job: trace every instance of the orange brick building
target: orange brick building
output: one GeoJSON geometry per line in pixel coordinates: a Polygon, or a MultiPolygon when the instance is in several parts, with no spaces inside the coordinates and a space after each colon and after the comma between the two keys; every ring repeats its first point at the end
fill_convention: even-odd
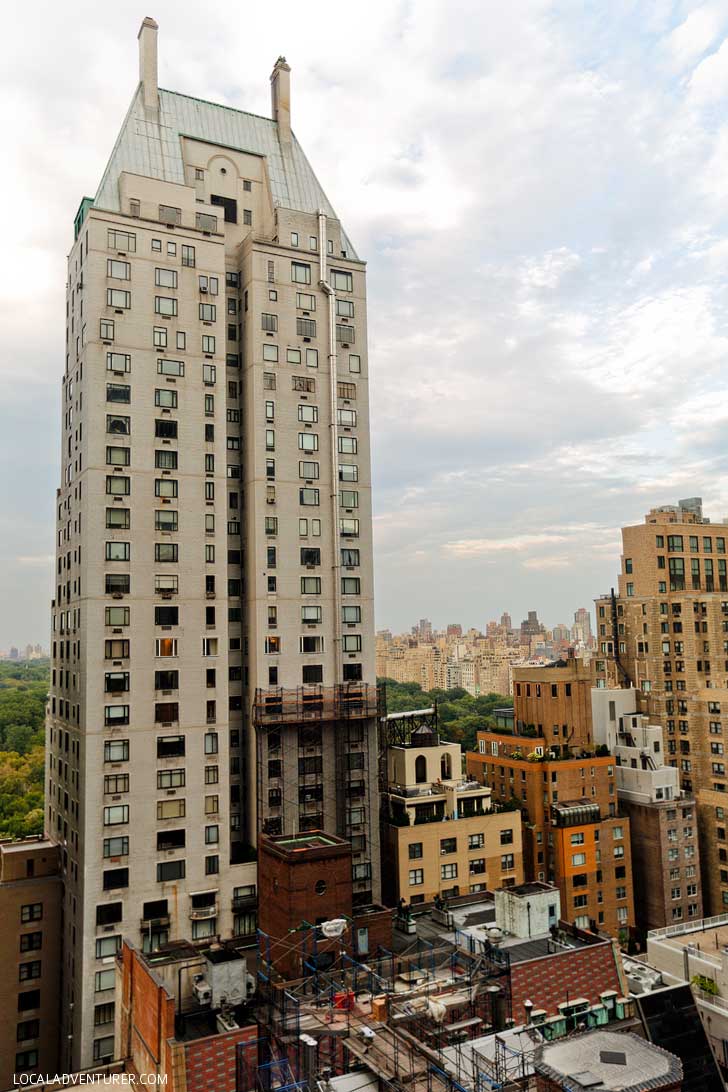
{"type": "Polygon", "coordinates": [[[634,925],[629,819],[619,814],[613,756],[595,753],[591,732],[591,675],[581,662],[572,660],[557,666],[515,668],[514,673],[514,727],[478,732],[478,750],[468,754],[468,773],[491,787],[494,799],[520,809],[523,817],[523,852],[525,879],[556,883],[561,892],[562,918],[583,928],[596,927],[615,936],[634,925]]]}

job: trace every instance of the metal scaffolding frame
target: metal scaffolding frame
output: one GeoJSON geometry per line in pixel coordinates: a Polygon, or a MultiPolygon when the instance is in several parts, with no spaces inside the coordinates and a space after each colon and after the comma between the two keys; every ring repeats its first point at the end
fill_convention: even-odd
{"type": "Polygon", "coordinates": [[[239,1049],[239,1073],[248,1083],[239,1092],[281,1092],[285,1089],[310,1089],[313,1081],[328,1074],[345,1072],[363,1064],[389,1086],[412,1085],[412,1092],[440,1092],[444,1084],[450,1092],[474,1092],[462,1085],[459,1052],[455,1064],[445,1056],[445,1048],[503,1026],[511,1014],[510,963],[507,954],[458,931],[454,942],[437,946],[418,939],[411,950],[400,955],[384,949],[366,964],[353,955],[350,935],[327,939],[319,926],[304,922],[280,941],[258,932],[257,969],[258,1065],[253,1074],[251,1052],[239,1049]],[[285,981],[275,965],[294,950],[304,974],[294,981],[285,981]],[[330,957],[322,970],[322,950],[330,957]]]}

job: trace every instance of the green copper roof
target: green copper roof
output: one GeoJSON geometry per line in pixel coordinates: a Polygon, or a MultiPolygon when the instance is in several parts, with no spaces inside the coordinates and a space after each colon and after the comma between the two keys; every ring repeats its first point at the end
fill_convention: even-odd
{"type": "MultiPolygon", "coordinates": [[[[276,121],[160,88],[159,120],[151,120],[145,115],[140,84],[136,91],[95,197],[94,207],[120,212],[118,182],[123,171],[179,184],[185,184],[181,139],[187,137],[266,157],[274,205],[313,214],[322,208],[331,217],[338,218],[294,135],[289,146],[280,145],[276,121]]],[[[349,239],[343,244],[352,258],[357,257],[349,239]]]]}

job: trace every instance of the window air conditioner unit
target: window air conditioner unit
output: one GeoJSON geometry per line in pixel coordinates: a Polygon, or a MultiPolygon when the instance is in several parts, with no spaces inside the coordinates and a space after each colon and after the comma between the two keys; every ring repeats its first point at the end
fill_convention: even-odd
{"type": "Polygon", "coordinates": [[[200,292],[204,294],[206,294],[208,293],[208,289],[205,285],[205,287],[201,286],[200,288],[200,292]]]}

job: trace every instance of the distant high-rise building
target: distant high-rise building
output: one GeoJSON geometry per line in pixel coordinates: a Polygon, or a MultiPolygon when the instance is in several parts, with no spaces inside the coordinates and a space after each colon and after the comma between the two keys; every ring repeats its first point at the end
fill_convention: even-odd
{"type": "Polygon", "coordinates": [[[509,630],[513,629],[511,615],[507,612],[503,612],[500,619],[500,625],[504,627],[505,629],[509,630]]]}
{"type": "Polygon", "coordinates": [[[520,625],[521,642],[527,645],[533,637],[537,637],[545,633],[545,627],[538,619],[536,611],[529,611],[526,619],[520,625]]]}
{"type": "Polygon", "coordinates": [[[462,624],[447,624],[446,635],[448,637],[462,637],[462,624]]]}
{"type": "Polygon", "coordinates": [[[157,87],[157,24],[145,18],[140,31],[140,81],[94,198],[83,198],[76,217],[68,267],[61,482],[57,498],[57,584],[53,606],[53,674],[47,731],[47,832],[63,848],[65,953],[62,1009],[65,1068],[91,1066],[113,1055],[114,954],[123,936],[151,950],[169,940],[255,936],[256,917],[235,893],[256,891],[251,849],[261,832],[290,835],[322,828],[352,842],[352,901],[369,904],[379,897],[379,848],[365,269],[291,130],[289,65],[280,57],[271,73],[272,120],[157,87]]]}
{"type": "MultiPolygon", "coordinates": [[[[643,524],[622,528],[623,551],[617,593],[597,599],[597,667],[602,677],[616,669],[620,684],[636,688],[636,711],[646,715],[649,723],[661,726],[665,735],[668,763],[678,769],[682,793],[696,801],[705,912],[714,916],[728,909],[728,779],[725,756],[728,721],[728,521],[714,525],[704,518],[699,497],[650,510],[643,524]]],[[[680,899],[690,890],[697,906],[697,851],[692,849],[690,858],[670,861],[680,899]]]]}
{"type": "Polygon", "coordinates": [[[416,628],[416,634],[420,640],[427,641],[432,640],[433,631],[432,624],[429,619],[423,618],[420,619],[416,628]]]}
{"type": "Polygon", "coordinates": [[[585,644],[589,644],[592,637],[591,616],[589,611],[585,608],[579,608],[574,614],[574,626],[578,633],[578,638],[585,644]]]}

